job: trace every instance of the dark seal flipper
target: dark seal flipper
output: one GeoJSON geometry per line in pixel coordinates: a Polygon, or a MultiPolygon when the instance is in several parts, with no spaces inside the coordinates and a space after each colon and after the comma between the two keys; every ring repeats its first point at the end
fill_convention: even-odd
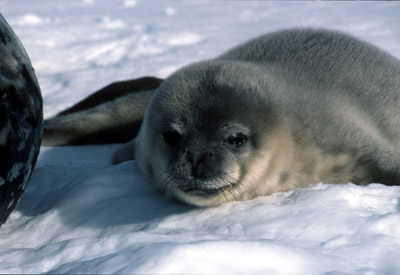
{"type": "Polygon", "coordinates": [[[152,77],[142,77],[137,79],[131,80],[121,81],[112,83],[90,95],[81,101],[69,108],[56,115],[58,116],[65,115],[93,108],[107,102],[109,102],[126,95],[155,89],[161,84],[162,80],[158,78],[152,77]]]}
{"type": "Polygon", "coordinates": [[[36,163],[37,157],[39,153],[42,134],[42,99],[39,86],[29,59],[22,45],[15,34],[2,16],[0,15],[0,87],[1,91],[0,98],[0,224],[4,223],[17,204],[27,184],[36,163]]]}
{"type": "Polygon", "coordinates": [[[43,145],[48,146],[73,145],[120,143],[127,142],[136,136],[142,122],[145,110],[151,98],[153,91],[161,84],[162,79],[151,77],[144,77],[139,79],[117,82],[113,83],[103,88],[66,110],[60,113],[55,117],[44,121],[43,145]]]}

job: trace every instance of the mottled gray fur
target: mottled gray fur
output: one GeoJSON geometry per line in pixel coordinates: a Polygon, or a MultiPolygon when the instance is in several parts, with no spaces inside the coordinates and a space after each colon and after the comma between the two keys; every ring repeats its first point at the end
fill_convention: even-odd
{"type": "Polygon", "coordinates": [[[400,63],[396,58],[369,44],[339,32],[315,29],[292,29],[267,34],[236,47],[215,59],[189,65],[167,78],[155,92],[147,109],[138,137],[115,153],[114,163],[136,158],[141,169],[160,191],[182,201],[199,206],[210,206],[233,200],[241,200],[306,186],[316,182],[365,184],[375,182],[391,185],[400,184],[400,63]]]}

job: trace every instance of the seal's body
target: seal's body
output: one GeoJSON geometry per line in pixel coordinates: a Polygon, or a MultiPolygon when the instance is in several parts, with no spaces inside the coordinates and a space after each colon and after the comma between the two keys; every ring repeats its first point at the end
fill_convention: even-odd
{"type": "Polygon", "coordinates": [[[373,46],[341,33],[325,30],[295,29],[271,33],[243,44],[212,60],[196,63],[179,70],[162,82],[154,92],[145,113],[143,123],[137,137],[117,151],[113,158],[114,163],[136,158],[141,169],[161,192],[185,202],[199,206],[213,206],[227,201],[248,199],[258,196],[305,186],[316,182],[365,184],[375,182],[391,185],[400,183],[400,61],[373,46]]]}
{"type": "Polygon", "coordinates": [[[23,46],[4,18],[0,14],[0,225],[4,222],[15,208],[27,185],[35,165],[39,153],[42,134],[42,99],[40,89],[35,74],[28,56],[23,46]]]}

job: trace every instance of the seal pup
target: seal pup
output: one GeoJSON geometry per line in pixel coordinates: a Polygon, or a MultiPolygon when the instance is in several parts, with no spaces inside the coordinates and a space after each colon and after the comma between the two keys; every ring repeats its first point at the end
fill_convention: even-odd
{"type": "MultiPolygon", "coordinates": [[[[400,61],[376,47],[340,32],[317,29],[290,29],[267,34],[238,46],[214,59],[189,65],[179,70],[163,81],[154,92],[145,112],[143,122],[137,137],[119,149],[113,156],[113,164],[136,158],[140,168],[157,188],[166,195],[196,206],[214,206],[229,201],[250,199],[259,196],[306,186],[313,183],[346,183],[365,184],[377,182],[389,185],[400,185],[400,61]]],[[[122,102],[126,109],[133,103],[126,100],[122,102]]]]}

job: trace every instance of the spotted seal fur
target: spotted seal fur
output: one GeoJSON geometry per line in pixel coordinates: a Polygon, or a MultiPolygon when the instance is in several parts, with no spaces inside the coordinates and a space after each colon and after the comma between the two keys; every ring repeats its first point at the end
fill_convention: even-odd
{"type": "Polygon", "coordinates": [[[7,23],[5,19],[0,15],[0,104],[0,225],[4,222],[16,206],[28,182],[35,165],[39,153],[42,134],[42,99],[40,89],[35,74],[25,50],[15,34],[7,23]]]}

